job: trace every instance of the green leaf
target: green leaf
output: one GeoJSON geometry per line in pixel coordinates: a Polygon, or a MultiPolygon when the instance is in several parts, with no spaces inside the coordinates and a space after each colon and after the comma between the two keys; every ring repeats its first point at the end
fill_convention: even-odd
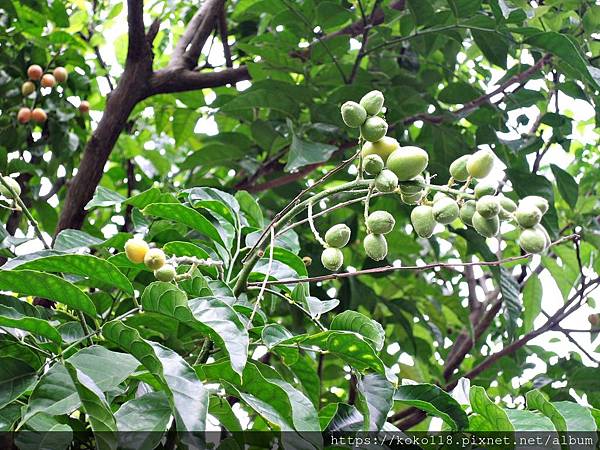
{"type": "Polygon", "coordinates": [[[469,397],[473,411],[483,417],[490,425],[492,430],[499,431],[515,431],[515,430],[505,410],[491,401],[483,387],[479,386],[471,386],[469,397]]]}
{"type": "Polygon", "coordinates": [[[225,247],[224,243],[215,226],[199,212],[185,205],[177,203],[155,203],[147,206],[142,210],[143,214],[174,221],[185,225],[203,234],[212,240],[217,242],[225,247]]]}
{"type": "Polygon", "coordinates": [[[530,410],[537,410],[550,419],[557,431],[567,431],[567,422],[555,405],[547,400],[543,393],[538,390],[533,390],[526,393],[526,398],[527,408],[530,410]]]}
{"type": "Polygon", "coordinates": [[[112,321],[105,324],[102,329],[102,333],[105,337],[118,345],[130,353],[140,362],[163,384],[176,419],[178,431],[185,432],[183,441],[189,445],[203,445],[204,439],[201,434],[195,433],[206,429],[206,419],[208,407],[208,393],[194,371],[183,358],[173,351],[157,343],[142,339],[138,331],[118,321],[112,321]]]}
{"type": "Polygon", "coordinates": [[[578,192],[579,186],[573,177],[567,172],[554,164],[551,164],[551,169],[556,180],[558,191],[562,197],[573,210],[576,206],[578,197],[578,192]]]}
{"type": "Polygon", "coordinates": [[[1,408],[0,409],[0,433],[7,432],[11,430],[14,424],[20,416],[21,412],[21,407],[18,403],[14,403],[1,408]]]}
{"type": "Polygon", "coordinates": [[[139,209],[143,209],[147,206],[154,203],[179,203],[176,197],[171,193],[164,193],[158,188],[153,187],[136,195],[130,197],[124,201],[124,204],[132,206],[139,209]]]}
{"type": "Polygon", "coordinates": [[[0,270],[0,290],[16,292],[25,295],[41,297],[62,303],[72,308],[86,313],[93,317],[96,317],[96,310],[94,305],[89,296],[74,285],[57,276],[30,270],[24,270],[12,271],[0,270]]]}
{"type": "Polygon", "coordinates": [[[554,258],[547,256],[542,256],[542,262],[544,266],[551,274],[559,288],[565,300],[567,299],[574,286],[576,285],[580,276],[575,250],[569,248],[556,246],[553,250],[555,254],[559,256],[561,263],[560,263],[554,258]]]}
{"type": "Polygon", "coordinates": [[[523,291],[523,305],[524,309],[523,314],[523,322],[522,333],[529,333],[533,328],[534,321],[541,312],[541,308],[543,292],[543,286],[536,273],[532,273],[525,284],[523,291]]]}
{"type": "Polygon", "coordinates": [[[103,391],[107,391],[116,387],[136,371],[139,365],[138,361],[129,354],[112,351],[100,345],[94,345],[80,350],[68,359],[68,362],[93,380],[96,385],[103,391]]]}
{"type": "Polygon", "coordinates": [[[384,376],[377,374],[367,374],[359,380],[357,387],[360,394],[363,405],[362,412],[365,419],[365,430],[372,431],[380,431],[386,421],[387,416],[393,405],[394,389],[394,385],[387,380],[384,376]]]}
{"type": "Polygon", "coordinates": [[[284,168],[285,172],[292,172],[308,165],[328,161],[332,154],[337,150],[337,146],[304,140],[295,134],[293,135],[287,162],[284,168]]]}
{"type": "Polygon", "coordinates": [[[517,319],[521,317],[522,310],[522,306],[520,298],[519,285],[508,269],[502,267],[500,270],[500,288],[502,295],[503,302],[505,306],[505,313],[507,330],[509,337],[512,341],[516,336],[517,326],[517,319]]]}
{"type": "Polygon", "coordinates": [[[226,350],[230,357],[232,366],[236,372],[241,374],[246,362],[248,353],[249,337],[244,325],[237,314],[230,305],[216,297],[202,297],[194,299],[188,301],[186,294],[170,283],[154,282],[147,287],[142,296],[142,305],[144,310],[163,314],[176,319],[210,336],[218,345],[226,350]]]}
{"type": "Polygon", "coordinates": [[[556,431],[551,420],[542,414],[524,410],[504,409],[505,412],[516,432],[517,431],[546,431],[551,432],[556,431]]]}
{"type": "Polygon", "coordinates": [[[104,243],[103,239],[100,239],[82,231],[74,229],[68,229],[60,232],[57,236],[54,243],[54,249],[59,251],[76,250],[74,249],[87,248],[104,243]]]}
{"type": "Polygon", "coordinates": [[[36,370],[24,362],[18,359],[11,357],[0,357],[0,408],[3,408],[26,392],[34,383],[37,377],[36,370]]]}
{"type": "Polygon", "coordinates": [[[264,224],[264,220],[262,210],[256,201],[248,192],[244,191],[239,191],[235,193],[235,197],[239,204],[241,210],[244,214],[248,221],[250,225],[257,228],[261,228],[264,224]]]}
{"type": "Polygon", "coordinates": [[[116,192],[101,186],[98,186],[95,192],[93,197],[85,206],[84,210],[89,210],[95,207],[106,207],[119,205],[127,199],[120,194],[116,192]]]}
{"type": "Polygon", "coordinates": [[[66,368],[74,384],[83,407],[83,411],[87,413],[91,428],[94,434],[96,442],[96,446],[98,450],[116,450],[118,442],[116,421],[109,405],[103,393],[92,379],[68,362],[66,362],[66,368]]]}
{"type": "Polygon", "coordinates": [[[319,414],[321,429],[327,433],[337,432],[339,431],[343,432],[360,431],[363,429],[364,418],[360,412],[354,406],[343,403],[330,403],[321,410],[319,414]]]}
{"type": "Polygon", "coordinates": [[[268,349],[272,349],[274,347],[278,344],[288,339],[293,338],[293,334],[289,332],[286,328],[279,324],[273,323],[275,324],[269,324],[263,327],[261,334],[261,338],[264,344],[268,349]]]}
{"type": "Polygon", "coordinates": [[[144,450],[151,450],[155,448],[163,437],[163,433],[167,430],[168,425],[171,418],[171,409],[167,395],[163,392],[151,392],[128,401],[123,404],[115,414],[119,436],[119,449],[144,450]]]}
{"type": "Polygon", "coordinates": [[[481,6],[481,0],[447,0],[455,16],[458,18],[468,17],[476,13],[480,10],[481,6]]]}
{"type": "Polygon", "coordinates": [[[134,289],[127,277],[115,266],[111,263],[107,261],[91,255],[77,254],[64,254],[44,257],[24,262],[13,268],[18,270],[29,269],[43,272],[64,273],[69,273],[83,276],[95,281],[116,287],[130,294],[134,294],[134,289]]]}
{"type": "Polygon", "coordinates": [[[34,317],[27,316],[16,310],[7,306],[0,304],[0,326],[15,328],[27,331],[33,335],[42,336],[58,344],[62,343],[61,335],[48,321],[34,317]]]}
{"type": "Polygon", "coordinates": [[[574,402],[566,401],[559,401],[557,402],[552,402],[553,405],[564,418],[567,426],[566,431],[573,432],[579,432],[583,431],[590,432],[596,432],[597,428],[595,420],[589,408],[587,408],[574,402]]]}
{"type": "Polygon", "coordinates": [[[385,337],[385,333],[382,326],[376,321],[358,312],[350,310],[347,310],[335,316],[331,323],[330,328],[332,330],[351,331],[361,335],[372,344],[375,350],[379,351],[383,348],[385,337]]]}
{"type": "Polygon", "coordinates": [[[219,396],[211,396],[209,403],[209,414],[217,418],[221,424],[230,432],[240,432],[243,430],[241,425],[231,406],[227,400],[219,396]]]}
{"type": "Polygon", "coordinates": [[[53,416],[58,415],[68,414],[72,412],[80,406],[80,401],[76,393],[76,389],[68,372],[63,364],[56,363],[42,376],[33,391],[29,399],[27,410],[22,419],[22,422],[27,422],[32,417],[39,413],[45,413],[53,416]]]}
{"type": "Polygon", "coordinates": [[[73,431],[71,427],[61,423],[54,417],[48,414],[41,413],[28,421],[27,425],[23,428],[23,432],[17,434],[16,439],[16,443],[19,449],[24,450],[62,450],[68,448],[73,439],[73,431]]]}
{"type": "Polygon", "coordinates": [[[454,82],[447,85],[438,93],[438,100],[445,103],[452,104],[464,104],[482,95],[482,92],[471,84],[463,82],[454,82]]]}
{"type": "Polygon", "coordinates": [[[399,386],[394,396],[394,400],[406,404],[413,406],[437,417],[439,417],[445,422],[454,430],[461,430],[467,428],[469,424],[466,413],[461,408],[460,404],[447,393],[435,385],[429,384],[418,384],[399,386]]]}
{"type": "Polygon", "coordinates": [[[294,118],[298,109],[298,104],[288,96],[280,92],[271,90],[261,89],[244,92],[236,96],[221,108],[221,112],[228,113],[233,113],[248,110],[253,110],[256,108],[268,108],[282,113],[294,118]]]}
{"type": "Polygon", "coordinates": [[[509,44],[504,36],[495,30],[496,24],[492,18],[479,14],[465,21],[465,24],[473,27],[470,30],[476,44],[487,59],[491,63],[506,69],[506,64],[509,48],[509,44]],[[486,31],[488,29],[491,31],[486,31]]]}
{"type": "Polygon", "coordinates": [[[195,125],[200,117],[195,111],[185,108],[177,108],[173,115],[172,128],[172,132],[176,145],[180,146],[193,134],[195,125]]]}

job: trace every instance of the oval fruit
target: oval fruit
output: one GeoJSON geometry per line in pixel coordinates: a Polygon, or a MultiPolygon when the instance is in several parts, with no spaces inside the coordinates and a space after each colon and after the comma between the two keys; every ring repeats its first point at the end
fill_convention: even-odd
{"type": "Polygon", "coordinates": [[[369,115],[374,116],[380,112],[384,102],[384,97],[382,93],[378,90],[373,90],[366,94],[362,97],[359,103],[366,111],[369,115]]]}
{"type": "Polygon", "coordinates": [[[497,235],[499,231],[500,224],[498,216],[495,216],[489,219],[487,219],[482,216],[477,212],[475,212],[472,218],[472,222],[473,226],[478,233],[483,236],[487,238],[493,237],[497,235]]]}
{"type": "Polygon", "coordinates": [[[31,119],[32,115],[32,111],[28,108],[24,107],[20,108],[17,114],[17,119],[19,123],[23,124],[28,123],[31,119]]]}
{"type": "Polygon", "coordinates": [[[386,240],[384,236],[380,234],[368,234],[365,238],[363,243],[366,254],[372,259],[376,261],[380,261],[384,259],[387,255],[388,249],[386,240]]]}
{"type": "Polygon", "coordinates": [[[497,190],[496,184],[489,182],[480,182],[475,186],[474,193],[476,198],[480,198],[488,195],[492,196],[496,194],[497,190]]]}
{"type": "Polygon", "coordinates": [[[450,174],[456,181],[465,181],[469,178],[469,173],[467,170],[467,162],[470,156],[471,155],[464,155],[452,162],[449,168],[450,174]]]}
{"type": "Polygon", "coordinates": [[[409,180],[404,182],[399,185],[402,194],[413,194],[420,193],[423,189],[423,185],[425,182],[424,176],[419,175],[409,180]]]}
{"type": "Polygon", "coordinates": [[[414,193],[409,194],[401,192],[400,194],[402,202],[408,205],[415,205],[419,203],[423,198],[425,194],[425,190],[414,193]]]}
{"type": "Polygon", "coordinates": [[[400,181],[406,181],[418,176],[427,167],[429,159],[426,151],[418,147],[412,146],[406,146],[394,151],[389,157],[386,164],[387,168],[393,171],[397,176],[400,181]]]}
{"type": "Polygon", "coordinates": [[[515,202],[509,198],[503,195],[500,195],[497,197],[501,207],[499,214],[500,220],[507,220],[511,218],[513,213],[517,210],[517,206],[515,202]]]}
{"type": "Polygon", "coordinates": [[[388,129],[388,125],[386,121],[382,118],[378,116],[374,116],[368,118],[360,127],[361,132],[361,136],[367,141],[374,142],[378,141],[386,135],[388,129]]]}
{"type": "Polygon", "coordinates": [[[327,269],[331,271],[337,271],[342,266],[343,262],[343,253],[337,248],[330,247],[325,249],[322,253],[321,258],[322,265],[327,269]]]}
{"type": "Polygon", "coordinates": [[[373,211],[368,217],[366,221],[366,225],[368,230],[373,233],[378,234],[386,234],[392,231],[395,224],[395,219],[389,212],[385,211],[373,211]]]}
{"type": "Polygon", "coordinates": [[[472,218],[476,211],[476,202],[473,200],[468,200],[462,205],[460,209],[459,216],[461,220],[464,224],[472,226],[472,218]]]}
{"type": "Polygon", "coordinates": [[[173,266],[169,264],[165,264],[165,265],[158,269],[154,271],[154,275],[157,280],[164,282],[170,282],[174,280],[176,276],[176,270],[173,266]]]}
{"type": "Polygon", "coordinates": [[[144,263],[149,269],[153,270],[157,270],[164,266],[166,261],[166,257],[164,252],[160,249],[156,248],[152,248],[147,251],[144,257],[144,263]]]}
{"type": "Polygon", "coordinates": [[[445,225],[449,224],[455,220],[459,215],[459,209],[458,205],[455,200],[449,197],[445,196],[440,198],[434,202],[433,207],[433,214],[434,218],[437,222],[445,225]]]}
{"type": "Polygon", "coordinates": [[[44,74],[41,79],[40,83],[42,87],[53,88],[56,83],[55,77],[51,74],[44,74]]]}
{"type": "Polygon", "coordinates": [[[367,141],[363,146],[361,152],[364,158],[365,157],[371,154],[375,154],[381,157],[385,163],[390,155],[395,151],[400,148],[400,146],[396,139],[388,136],[385,136],[379,140],[375,142],[371,142],[367,141]]]}
{"type": "Polygon", "coordinates": [[[82,100],[78,108],[80,112],[85,114],[89,112],[90,108],[89,102],[84,100],[83,102],[82,100]]]}
{"type": "Polygon", "coordinates": [[[343,104],[341,108],[341,112],[342,118],[344,122],[348,127],[353,128],[357,128],[361,126],[365,121],[367,117],[367,113],[363,107],[359,104],[352,101],[348,101],[343,104]]]}
{"type": "Polygon", "coordinates": [[[544,198],[539,196],[528,196],[519,201],[519,205],[523,204],[526,205],[532,205],[538,208],[543,215],[548,211],[549,205],[548,201],[544,198]]]}
{"type": "MultiPolygon", "coordinates": [[[[16,180],[9,176],[3,176],[2,178],[6,184],[8,184],[17,197],[21,195],[21,187],[16,180]]],[[[12,198],[14,197],[7,187],[0,183],[0,194],[7,198],[12,198]]]]}
{"type": "Polygon", "coordinates": [[[63,67],[56,67],[53,72],[53,75],[57,82],[61,83],[65,82],[68,78],[68,71],[63,67]]]}
{"type": "Polygon", "coordinates": [[[39,108],[35,108],[31,113],[31,117],[35,122],[40,123],[44,123],[47,119],[47,115],[45,111],[43,109],[39,108]]]}
{"type": "Polygon", "coordinates": [[[536,226],[541,221],[542,215],[541,211],[537,207],[532,204],[521,203],[518,207],[515,213],[515,218],[518,224],[523,228],[530,228],[536,226]]]}
{"type": "Polygon", "coordinates": [[[494,153],[488,149],[483,149],[485,150],[480,150],[471,155],[470,156],[467,162],[467,170],[470,175],[475,178],[485,178],[492,171],[494,164],[494,153]]]}
{"type": "Polygon", "coordinates": [[[124,247],[127,258],[133,263],[138,264],[144,262],[144,258],[146,254],[149,250],[149,246],[144,240],[137,238],[132,238],[126,242],[124,247]]]}
{"type": "Polygon", "coordinates": [[[377,175],[383,170],[384,166],[384,162],[382,158],[378,155],[374,154],[371,154],[366,156],[363,160],[363,170],[367,173],[371,175],[377,175]]]}
{"type": "Polygon", "coordinates": [[[423,238],[429,238],[433,233],[435,227],[437,223],[436,222],[433,215],[433,207],[426,205],[421,205],[414,208],[411,213],[411,222],[414,229],[417,235],[423,238]]]}
{"type": "Polygon", "coordinates": [[[36,88],[34,83],[30,81],[25,81],[22,85],[21,89],[22,95],[26,97],[30,95],[34,92],[36,88]]]}
{"type": "Polygon", "coordinates": [[[498,215],[500,211],[500,205],[497,199],[490,195],[485,195],[479,199],[476,203],[476,210],[483,218],[489,219],[498,215]]]}
{"type": "Polygon", "coordinates": [[[347,225],[343,224],[337,224],[332,227],[326,232],[325,236],[325,240],[327,244],[331,247],[338,248],[344,247],[349,241],[351,233],[350,229],[347,225]]]}
{"type": "Polygon", "coordinates": [[[396,175],[391,171],[385,168],[374,180],[374,184],[377,190],[381,192],[393,192],[398,186],[398,179],[396,175]]]}
{"type": "Polygon", "coordinates": [[[27,72],[28,78],[31,80],[40,80],[43,74],[43,70],[41,66],[35,64],[28,67],[27,72]]]}
{"type": "Polygon", "coordinates": [[[540,253],[544,251],[547,247],[547,243],[545,235],[541,230],[534,228],[526,228],[521,231],[518,242],[520,247],[527,253],[540,253]]]}

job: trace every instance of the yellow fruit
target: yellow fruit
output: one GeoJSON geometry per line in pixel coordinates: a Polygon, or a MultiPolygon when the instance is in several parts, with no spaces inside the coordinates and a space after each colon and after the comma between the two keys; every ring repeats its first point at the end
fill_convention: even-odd
{"type": "Polygon", "coordinates": [[[363,168],[366,173],[372,175],[377,175],[383,170],[384,166],[384,161],[380,156],[375,154],[371,154],[364,157],[363,162],[363,168]]]}
{"type": "Polygon", "coordinates": [[[51,74],[44,74],[42,78],[40,83],[42,87],[44,87],[53,88],[56,83],[55,77],[51,74]]]}
{"type": "MultiPolygon", "coordinates": [[[[7,176],[2,176],[4,182],[10,186],[10,187],[15,193],[17,197],[21,194],[21,188],[19,184],[16,180],[11,177],[7,176]]],[[[0,182],[0,194],[7,198],[14,198],[13,194],[2,184],[0,182]]]]}
{"type": "Polygon", "coordinates": [[[341,108],[341,112],[342,118],[344,122],[348,127],[353,128],[357,128],[361,126],[365,121],[367,117],[367,113],[363,107],[356,102],[348,101],[343,104],[341,108]]]}
{"type": "Polygon", "coordinates": [[[372,259],[376,261],[380,261],[384,259],[387,255],[388,249],[386,240],[384,236],[380,234],[367,234],[363,242],[364,249],[366,254],[372,259]]]}
{"type": "Polygon", "coordinates": [[[429,238],[433,233],[435,227],[437,223],[436,222],[433,215],[433,207],[426,205],[421,205],[414,208],[411,213],[411,222],[414,229],[417,235],[423,238],[429,238]]]}
{"type": "Polygon", "coordinates": [[[488,195],[492,196],[496,194],[497,190],[496,184],[494,183],[482,181],[478,183],[475,187],[474,192],[475,195],[478,199],[484,196],[488,195]]]}
{"type": "Polygon", "coordinates": [[[321,258],[322,263],[325,268],[331,271],[335,271],[339,270],[343,263],[343,253],[337,248],[330,247],[325,249],[322,253],[321,258]]]}
{"type": "Polygon", "coordinates": [[[402,147],[394,152],[389,156],[386,164],[387,168],[394,172],[400,181],[407,181],[419,175],[428,165],[428,155],[426,151],[418,147],[412,146],[408,146],[406,147],[402,147]]]}
{"type": "Polygon", "coordinates": [[[543,252],[546,248],[547,244],[546,238],[544,234],[540,229],[532,228],[527,228],[522,230],[518,241],[520,246],[525,252],[530,253],[539,253],[543,252]]]}
{"type": "Polygon", "coordinates": [[[144,263],[149,269],[153,270],[157,270],[164,266],[166,261],[166,257],[164,253],[161,249],[156,248],[152,248],[147,251],[144,257],[144,263]]]}
{"type": "Polygon", "coordinates": [[[360,127],[361,135],[366,141],[373,142],[379,141],[381,139],[386,135],[388,129],[388,125],[384,119],[378,116],[374,116],[368,118],[360,127]]]}
{"type": "Polygon", "coordinates": [[[43,74],[43,70],[41,66],[35,64],[30,66],[27,70],[27,74],[29,79],[32,80],[40,80],[43,74]]]}
{"type": "Polygon", "coordinates": [[[327,244],[331,247],[337,248],[341,248],[345,246],[349,241],[351,234],[351,230],[347,225],[343,224],[337,224],[332,227],[326,232],[325,236],[325,240],[327,244]]]}
{"type": "Polygon", "coordinates": [[[174,280],[176,276],[176,270],[173,266],[169,264],[165,264],[165,265],[158,269],[154,271],[154,275],[157,280],[164,282],[170,282],[174,280]]]}
{"type": "Polygon", "coordinates": [[[373,211],[368,217],[366,221],[366,225],[368,230],[373,233],[378,234],[386,234],[392,231],[395,224],[395,219],[389,212],[385,211],[373,211]]]}
{"type": "Polygon", "coordinates": [[[31,119],[32,115],[32,111],[28,108],[24,107],[20,108],[17,114],[17,119],[19,123],[23,124],[28,123],[31,119]]]}
{"type": "Polygon", "coordinates": [[[500,224],[498,216],[495,216],[489,219],[487,219],[482,216],[477,212],[475,212],[472,218],[472,222],[473,226],[478,233],[487,238],[495,237],[498,233],[500,224]]]}
{"type": "Polygon", "coordinates": [[[61,83],[65,82],[68,78],[68,71],[63,67],[56,67],[53,72],[54,78],[60,83],[61,83]]]}
{"type": "Polygon", "coordinates": [[[485,178],[492,171],[494,163],[494,153],[488,149],[480,150],[471,155],[468,160],[466,165],[469,175],[475,178],[485,178]]]}
{"type": "Polygon", "coordinates": [[[145,256],[149,250],[149,246],[144,240],[137,238],[132,238],[126,242],[124,247],[127,258],[132,262],[138,264],[143,263],[145,256]]]}
{"type": "Polygon", "coordinates": [[[455,200],[449,197],[445,196],[439,198],[434,202],[433,207],[433,215],[435,220],[440,223],[445,225],[453,222],[459,215],[459,209],[458,205],[455,200]]]}
{"type": "Polygon", "coordinates": [[[400,146],[396,139],[391,137],[385,136],[376,142],[367,142],[363,145],[362,150],[363,158],[371,154],[375,154],[381,157],[385,163],[390,155],[396,150],[400,148],[400,146]]]}
{"type": "Polygon", "coordinates": [[[449,168],[450,174],[456,181],[466,181],[469,176],[467,169],[467,162],[470,156],[471,155],[465,155],[452,162],[449,168]]]}
{"type": "Polygon", "coordinates": [[[378,191],[387,193],[392,192],[397,188],[398,184],[398,179],[396,175],[389,170],[385,169],[375,178],[374,183],[375,187],[378,191]]]}
{"type": "Polygon", "coordinates": [[[25,81],[22,85],[21,89],[22,95],[26,97],[30,95],[34,92],[36,88],[34,83],[30,81],[25,81]]]}
{"type": "Polygon", "coordinates": [[[44,123],[47,119],[47,115],[45,111],[41,108],[35,108],[31,113],[31,117],[35,122],[40,123],[44,123]]]}
{"type": "Polygon", "coordinates": [[[476,203],[476,210],[483,218],[489,219],[498,215],[500,211],[500,205],[496,197],[489,195],[485,195],[479,199],[476,203]]]}
{"type": "Polygon", "coordinates": [[[476,211],[476,202],[473,200],[468,200],[462,205],[460,209],[459,216],[461,220],[464,224],[472,226],[472,218],[476,211]]]}
{"type": "Polygon", "coordinates": [[[384,98],[383,93],[377,90],[373,90],[368,93],[362,97],[360,101],[360,105],[364,108],[369,115],[374,116],[380,112],[384,102],[384,98]]]}

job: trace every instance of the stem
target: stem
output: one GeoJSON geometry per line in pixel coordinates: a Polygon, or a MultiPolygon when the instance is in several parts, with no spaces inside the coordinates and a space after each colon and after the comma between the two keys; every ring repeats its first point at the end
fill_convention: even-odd
{"type": "MultiPolygon", "coordinates": [[[[292,298],[287,296],[280,292],[269,288],[265,288],[265,292],[267,292],[273,295],[277,296],[286,301],[290,304],[296,307],[300,310],[306,315],[307,315],[310,320],[314,322],[316,326],[322,330],[320,331],[327,331],[327,328],[322,324],[318,318],[312,316],[310,312],[305,308],[301,305],[293,300],[292,298]]],[[[249,287],[249,289],[259,289],[256,287],[249,287]]]]}
{"type": "Polygon", "coordinates": [[[264,294],[269,277],[271,272],[273,260],[274,249],[275,235],[274,228],[270,229],[271,236],[269,250],[269,257],[267,269],[266,273],[265,273],[263,282],[257,298],[254,305],[251,315],[249,319],[248,328],[251,328],[255,316],[257,312],[264,294]]]}
{"type": "Polygon", "coordinates": [[[319,233],[314,224],[313,218],[312,205],[313,205],[312,201],[309,201],[308,206],[308,220],[310,228],[315,238],[324,248],[328,247],[327,243],[323,240],[319,233]]]}

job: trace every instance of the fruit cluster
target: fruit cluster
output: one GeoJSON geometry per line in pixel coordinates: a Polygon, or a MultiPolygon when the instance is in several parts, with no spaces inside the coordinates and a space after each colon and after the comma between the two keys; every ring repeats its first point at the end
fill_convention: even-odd
{"type": "MultiPolygon", "coordinates": [[[[36,82],[39,82],[39,86],[45,88],[51,88],[55,87],[57,83],[63,83],[67,81],[69,73],[64,67],[56,67],[52,73],[45,73],[42,67],[36,64],[34,64],[28,67],[27,72],[28,80],[23,83],[21,87],[21,93],[26,98],[32,95],[37,89],[36,82]]],[[[21,107],[17,114],[18,123],[25,124],[32,120],[38,123],[44,123],[47,119],[47,113],[43,108],[39,107],[31,109],[28,107],[21,107]]],[[[79,111],[83,113],[89,112],[89,102],[82,101],[79,107],[79,111]]]]}
{"type": "Polygon", "coordinates": [[[154,248],[150,248],[147,242],[138,238],[132,238],[127,241],[124,248],[127,258],[132,262],[136,264],[144,263],[149,269],[153,271],[156,279],[165,282],[171,282],[176,278],[177,274],[174,266],[166,263],[166,256],[162,249],[154,248]]]}
{"type": "MultiPolygon", "coordinates": [[[[370,91],[358,103],[349,101],[341,106],[342,119],[347,126],[360,129],[359,146],[361,144],[359,176],[369,175],[373,177],[366,200],[365,211],[365,222],[367,234],[363,242],[365,253],[372,259],[378,261],[385,259],[389,250],[385,235],[391,232],[395,224],[395,218],[387,211],[375,211],[368,214],[370,192],[397,193],[403,203],[415,206],[410,215],[411,223],[417,235],[423,238],[431,237],[437,225],[448,225],[459,220],[487,239],[499,235],[502,220],[516,224],[520,231],[518,243],[526,253],[541,253],[551,244],[549,235],[540,222],[549,207],[547,200],[537,196],[528,196],[516,203],[499,192],[496,185],[486,180],[494,168],[495,154],[489,149],[480,150],[457,159],[449,166],[450,180],[446,186],[431,185],[426,171],[429,161],[428,152],[416,146],[401,146],[396,139],[386,136],[388,126],[384,117],[384,95],[379,91],[370,91]],[[431,192],[435,192],[432,198],[428,198],[431,192]]],[[[346,245],[350,238],[350,229],[341,223],[331,228],[325,236],[325,249],[321,257],[324,268],[334,271],[343,265],[343,255],[340,248],[346,245]]]]}

